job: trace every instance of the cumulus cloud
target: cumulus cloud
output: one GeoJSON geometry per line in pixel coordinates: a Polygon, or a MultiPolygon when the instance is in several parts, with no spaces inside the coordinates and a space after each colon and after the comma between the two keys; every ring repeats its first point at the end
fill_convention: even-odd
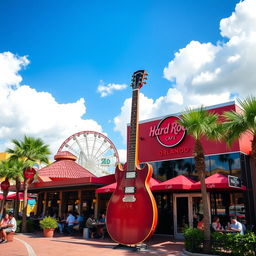
{"type": "Polygon", "coordinates": [[[58,103],[54,97],[49,92],[41,92],[34,89],[27,85],[21,85],[22,79],[18,72],[29,64],[28,57],[20,57],[8,52],[0,53],[0,140],[0,152],[5,151],[7,147],[11,147],[10,141],[14,138],[21,139],[25,135],[39,137],[49,144],[53,155],[57,150],[65,139],[76,132],[86,130],[94,130],[102,133],[102,127],[94,120],[81,118],[86,114],[85,100],[82,98],[73,103],[63,104],[58,103]]]}
{"type": "MultiPolygon", "coordinates": [[[[255,84],[256,84],[256,15],[256,0],[246,0],[237,4],[234,11],[230,17],[224,18],[220,21],[220,33],[223,38],[222,42],[213,43],[211,42],[203,43],[193,40],[183,48],[176,52],[174,56],[163,70],[164,78],[170,81],[170,87],[165,95],[155,99],[151,99],[141,94],[140,103],[140,120],[152,118],[175,113],[182,111],[188,106],[196,107],[202,105],[206,106],[226,102],[232,100],[234,95],[243,98],[251,94],[256,94],[255,84]]],[[[126,99],[123,104],[120,114],[114,118],[115,129],[123,135],[126,141],[126,125],[129,121],[130,117],[130,111],[131,99],[126,99]]]]}
{"type": "Polygon", "coordinates": [[[125,84],[118,84],[110,83],[106,85],[105,85],[103,81],[100,81],[100,83],[97,89],[97,92],[100,93],[100,96],[103,97],[109,96],[111,94],[115,91],[119,90],[123,90],[127,88],[127,85],[125,84]]]}

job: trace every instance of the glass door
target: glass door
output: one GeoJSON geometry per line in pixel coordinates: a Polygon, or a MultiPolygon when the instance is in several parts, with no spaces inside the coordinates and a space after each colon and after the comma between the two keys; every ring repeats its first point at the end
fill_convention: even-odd
{"type": "Polygon", "coordinates": [[[177,197],[176,200],[176,208],[177,216],[176,214],[177,219],[176,223],[177,223],[176,229],[177,233],[182,233],[184,227],[189,226],[189,218],[188,201],[188,197],[177,197]]]}
{"type": "Polygon", "coordinates": [[[177,239],[182,239],[183,237],[183,229],[186,227],[196,227],[198,221],[203,214],[202,203],[202,199],[200,194],[174,194],[174,202],[173,206],[174,220],[174,237],[177,239]]]}

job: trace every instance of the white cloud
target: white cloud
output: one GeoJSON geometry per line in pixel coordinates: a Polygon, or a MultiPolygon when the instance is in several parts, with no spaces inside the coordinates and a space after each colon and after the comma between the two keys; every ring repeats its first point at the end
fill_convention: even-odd
{"type": "Polygon", "coordinates": [[[111,94],[115,91],[119,90],[123,90],[127,88],[127,85],[125,84],[118,84],[110,83],[106,85],[105,86],[103,81],[100,81],[100,83],[97,89],[97,92],[100,93],[101,97],[105,97],[111,94]]]}
{"type": "MultiPolygon", "coordinates": [[[[164,77],[172,83],[165,96],[162,96],[157,99],[149,99],[141,93],[140,106],[140,120],[176,113],[182,111],[188,106],[196,107],[202,105],[206,106],[226,102],[232,100],[232,95],[236,95],[240,98],[244,98],[250,94],[256,95],[256,71],[256,14],[256,0],[246,0],[237,4],[235,10],[230,17],[220,20],[220,33],[226,39],[222,42],[212,43],[203,43],[193,40],[186,46],[175,53],[174,57],[163,70],[164,77]]],[[[129,121],[130,117],[130,109],[131,99],[126,99],[123,104],[120,114],[114,120],[115,126],[115,130],[119,131],[126,140],[126,125],[129,121]]]]}
{"type": "Polygon", "coordinates": [[[127,156],[127,150],[125,149],[118,149],[118,151],[120,163],[124,164],[126,162],[127,156]]]}
{"type": "Polygon", "coordinates": [[[74,133],[85,130],[94,130],[102,133],[102,127],[94,120],[81,118],[86,114],[85,100],[82,98],[73,103],[63,104],[58,103],[54,97],[49,92],[40,92],[26,85],[21,85],[22,77],[17,73],[29,63],[27,57],[22,57],[16,56],[9,52],[5,53],[0,53],[0,137],[1,144],[0,151],[5,151],[7,147],[11,147],[10,140],[14,138],[22,139],[25,134],[31,136],[42,138],[50,147],[53,155],[57,150],[65,139],[74,133]]]}

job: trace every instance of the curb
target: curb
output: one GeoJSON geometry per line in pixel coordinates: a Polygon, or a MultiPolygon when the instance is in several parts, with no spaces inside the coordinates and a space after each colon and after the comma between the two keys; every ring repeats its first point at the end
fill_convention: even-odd
{"type": "Polygon", "coordinates": [[[184,248],[181,255],[182,256],[219,256],[217,255],[209,254],[195,253],[190,252],[185,250],[184,248]]]}

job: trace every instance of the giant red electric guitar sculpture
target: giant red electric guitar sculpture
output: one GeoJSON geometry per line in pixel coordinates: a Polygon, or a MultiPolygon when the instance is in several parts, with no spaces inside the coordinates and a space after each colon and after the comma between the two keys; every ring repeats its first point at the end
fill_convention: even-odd
{"type": "Polygon", "coordinates": [[[116,176],[117,186],[115,191],[112,195],[109,202],[107,210],[107,230],[112,239],[120,244],[127,245],[135,245],[141,243],[151,236],[155,230],[158,216],[156,203],[149,187],[149,181],[152,175],[152,165],[147,164],[141,169],[139,168],[138,155],[138,113],[139,93],[145,79],[147,74],[145,70],[139,70],[134,73],[131,86],[133,90],[132,99],[130,134],[128,142],[128,153],[127,168],[124,169],[120,163],[116,168],[116,176]]]}

